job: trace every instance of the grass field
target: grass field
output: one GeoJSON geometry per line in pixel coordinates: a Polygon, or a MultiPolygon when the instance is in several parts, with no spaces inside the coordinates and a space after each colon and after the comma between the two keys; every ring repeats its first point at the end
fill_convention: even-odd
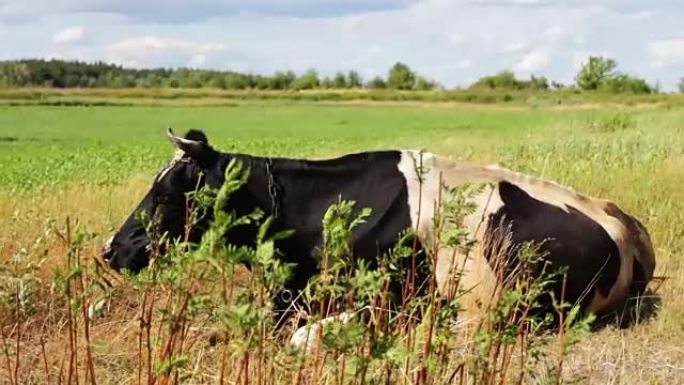
{"type": "MultiPolygon", "coordinates": [[[[655,317],[624,331],[610,326],[586,337],[574,347],[562,369],[567,382],[602,384],[675,384],[684,382],[684,353],[680,341],[684,339],[684,267],[681,260],[684,244],[684,109],[661,104],[633,105],[594,104],[563,107],[518,105],[409,102],[382,103],[378,102],[325,103],[279,100],[237,100],[226,106],[70,106],[0,106],[0,257],[8,267],[3,274],[45,257],[35,273],[39,283],[26,301],[35,301],[36,315],[23,322],[24,335],[17,339],[25,353],[19,375],[23,383],[42,383],[46,371],[56,378],[67,337],[66,322],[53,313],[51,296],[57,296],[51,284],[55,270],[65,265],[67,248],[51,228],[63,228],[68,216],[98,235],[84,247],[85,256],[94,255],[103,242],[130,212],[149,187],[154,173],[169,160],[174,150],[165,137],[164,129],[170,125],[179,133],[190,127],[204,128],[215,147],[224,151],[294,157],[327,157],[355,151],[386,148],[423,148],[449,157],[501,165],[566,184],[589,195],[611,199],[641,219],[651,232],[657,253],[657,276],[667,277],[656,293],[660,300],[655,317]]],[[[117,310],[93,323],[91,331],[100,383],[130,383],[136,376],[129,363],[136,344],[131,328],[137,323],[137,308],[129,296],[125,304],[111,305],[117,310]]],[[[216,378],[196,373],[211,371],[211,362],[198,356],[190,357],[196,374],[186,382],[216,382],[216,378]]],[[[10,279],[0,277],[3,296],[12,296],[10,279]]],[[[9,322],[3,333],[13,342],[16,332],[9,322]]],[[[8,366],[0,365],[0,378],[5,377],[8,366]]]]}

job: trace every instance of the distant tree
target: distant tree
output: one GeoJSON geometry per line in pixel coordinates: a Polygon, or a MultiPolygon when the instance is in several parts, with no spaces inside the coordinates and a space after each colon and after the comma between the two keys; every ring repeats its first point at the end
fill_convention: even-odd
{"type": "Polygon", "coordinates": [[[684,94],[684,77],[682,77],[679,82],[678,84],[678,88],[679,92],[684,94]]]}
{"type": "Polygon", "coordinates": [[[269,88],[270,86],[270,80],[268,77],[257,75],[254,79],[254,87],[260,90],[264,90],[269,88]]]}
{"type": "Polygon", "coordinates": [[[383,89],[387,88],[387,83],[382,77],[378,76],[376,76],[367,83],[367,87],[373,89],[383,89]]]}
{"type": "Polygon", "coordinates": [[[87,75],[83,75],[79,77],[78,84],[77,86],[81,88],[86,88],[90,87],[90,79],[87,75]]]}
{"type": "Polygon", "coordinates": [[[291,71],[284,72],[282,71],[277,71],[270,79],[269,89],[278,90],[282,90],[290,88],[295,80],[297,76],[291,71]]]}
{"type": "Polygon", "coordinates": [[[362,80],[358,72],[356,71],[352,70],[348,72],[347,77],[346,83],[349,88],[358,88],[362,87],[362,80]]]}
{"type": "Polygon", "coordinates": [[[583,90],[600,90],[605,92],[618,93],[622,93],[627,92],[640,94],[657,92],[657,88],[648,84],[644,79],[621,73],[617,71],[617,63],[614,59],[598,56],[591,56],[585,64],[581,68],[576,77],[577,86],[583,90]]]}
{"type": "Polygon", "coordinates": [[[603,80],[598,89],[602,91],[605,91],[613,93],[620,93],[629,92],[637,94],[651,93],[655,92],[655,88],[651,86],[643,79],[634,77],[624,74],[617,74],[603,80]]]}
{"type": "Polygon", "coordinates": [[[516,78],[514,73],[509,70],[504,70],[492,75],[486,76],[479,79],[468,88],[474,89],[480,89],[515,90],[531,90],[540,91],[549,89],[549,82],[547,78],[543,76],[539,76],[531,75],[530,80],[523,80],[516,78]]]}
{"type": "Polygon", "coordinates": [[[435,81],[428,79],[422,76],[417,76],[415,80],[414,87],[415,90],[430,90],[434,89],[437,85],[435,81]]]}
{"type": "Polygon", "coordinates": [[[409,90],[413,88],[415,81],[415,75],[413,71],[406,65],[400,62],[396,62],[393,66],[389,71],[387,82],[388,88],[394,89],[405,90],[409,90]]]}
{"type": "MultiPolygon", "coordinates": [[[[365,86],[358,71],[338,72],[332,78],[320,80],[315,70],[310,70],[300,76],[296,76],[292,71],[279,71],[270,76],[239,73],[231,71],[220,71],[184,68],[172,69],[161,68],[147,69],[134,69],[101,62],[88,63],[76,61],[48,60],[25,60],[0,61],[0,87],[93,87],[114,88],[135,87],[146,88],[157,87],[190,88],[213,87],[223,89],[272,89],[276,90],[291,89],[310,89],[322,86],[333,88],[359,88],[365,86]]],[[[418,78],[405,64],[396,63],[390,72],[393,87],[399,89],[424,89],[434,87],[435,83],[425,78],[418,78]]],[[[370,80],[367,85],[377,88],[387,88],[387,81],[382,78],[370,80]]]]}
{"type": "Polygon", "coordinates": [[[334,77],[333,82],[334,88],[340,89],[347,88],[347,79],[343,73],[341,72],[337,72],[334,77]]]}
{"type": "Polygon", "coordinates": [[[213,78],[212,79],[210,85],[215,88],[224,89],[228,88],[227,87],[226,78],[220,75],[218,75],[213,78]]]}
{"type": "Polygon", "coordinates": [[[228,73],[225,77],[225,83],[227,89],[236,89],[238,90],[248,88],[250,87],[249,78],[244,75],[233,73],[228,73]]]}
{"type": "Polygon", "coordinates": [[[597,90],[603,81],[615,75],[615,70],[617,67],[617,62],[613,59],[600,56],[590,56],[586,63],[582,67],[576,76],[576,82],[578,87],[583,90],[597,90]]]}
{"type": "Polygon", "coordinates": [[[551,84],[551,88],[555,89],[556,90],[560,90],[566,88],[566,86],[565,85],[561,83],[556,81],[552,81],[551,84]]]}
{"type": "Polygon", "coordinates": [[[111,84],[111,87],[116,88],[130,88],[135,86],[135,81],[134,77],[126,74],[122,74],[118,75],[113,75],[113,80],[108,84],[111,84]]]}
{"type": "Polygon", "coordinates": [[[535,90],[548,90],[549,88],[549,83],[546,77],[542,76],[536,77],[538,76],[532,75],[531,76],[529,83],[528,81],[529,87],[530,89],[535,90]]]}
{"type": "Polygon", "coordinates": [[[513,72],[509,70],[504,70],[492,75],[486,76],[479,79],[469,87],[472,88],[478,88],[501,89],[514,90],[524,88],[521,82],[515,78],[515,76],[513,72]]]}
{"type": "Polygon", "coordinates": [[[321,84],[317,73],[314,69],[310,69],[302,75],[294,80],[291,85],[291,88],[298,90],[308,89],[312,89],[317,87],[321,84]]]}
{"type": "Polygon", "coordinates": [[[327,76],[320,80],[320,87],[328,89],[336,88],[334,80],[327,76]]]}
{"type": "Polygon", "coordinates": [[[74,74],[69,74],[65,76],[63,84],[64,84],[64,87],[72,88],[74,87],[78,87],[80,78],[78,75],[74,74]]]}
{"type": "Polygon", "coordinates": [[[180,69],[181,79],[181,87],[186,88],[201,88],[203,83],[200,75],[192,70],[184,69],[180,69]]]}

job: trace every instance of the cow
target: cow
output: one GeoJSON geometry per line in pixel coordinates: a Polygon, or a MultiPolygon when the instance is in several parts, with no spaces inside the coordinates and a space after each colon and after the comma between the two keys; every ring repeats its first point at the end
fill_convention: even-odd
{"type": "MultiPolygon", "coordinates": [[[[186,194],[201,186],[220,187],[224,181],[224,172],[230,161],[237,160],[250,170],[248,179],[230,200],[231,208],[245,214],[257,208],[274,217],[274,232],[290,228],[294,233],[276,244],[284,261],[297,263],[285,290],[300,291],[319,270],[320,247],[322,243],[322,218],[329,206],[341,199],[354,201],[358,207],[370,207],[373,213],[353,234],[353,257],[376,263],[378,256],[393,247],[405,230],[413,228],[420,244],[429,245],[434,236],[435,202],[449,194],[448,186],[475,184],[481,186],[471,197],[475,210],[464,217],[463,224],[476,245],[469,251],[444,246],[437,251],[434,267],[438,291],[445,296],[453,295],[450,278],[454,269],[460,269],[460,286],[468,288],[461,305],[464,314],[479,314],[501,278],[495,271],[496,256],[502,254],[509,265],[522,244],[534,243],[548,268],[563,270],[563,279],[557,279],[550,288],[557,298],[562,294],[567,302],[579,305],[585,313],[601,314],[620,309],[632,298],[642,295],[655,270],[655,255],[648,231],[637,219],[623,211],[613,202],[589,197],[556,183],[495,166],[485,166],[452,160],[425,152],[405,150],[362,152],[324,160],[309,160],[261,157],[216,151],[201,130],[191,130],[181,138],[168,129],[167,135],[177,148],[177,156],[155,179],[149,192],[104,249],[102,256],[113,269],[139,271],[149,264],[150,241],[137,211],[142,210],[158,220],[157,228],[172,239],[180,237],[185,227],[186,194]]],[[[237,246],[254,244],[257,229],[245,226],[241,230],[229,233],[226,241],[237,246]]],[[[275,310],[288,308],[286,296],[275,296],[275,310]]],[[[199,241],[203,229],[199,225],[190,232],[191,241],[199,241]]]]}

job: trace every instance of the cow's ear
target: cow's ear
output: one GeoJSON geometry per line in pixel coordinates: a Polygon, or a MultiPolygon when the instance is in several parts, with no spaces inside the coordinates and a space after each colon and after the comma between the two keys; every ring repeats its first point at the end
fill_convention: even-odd
{"type": "Polygon", "coordinates": [[[201,142],[208,144],[208,139],[204,132],[200,130],[196,129],[189,129],[185,135],[185,139],[201,142]]]}
{"type": "Polygon", "coordinates": [[[179,137],[174,134],[171,128],[168,127],[167,134],[170,139],[176,146],[180,150],[186,155],[193,159],[204,161],[210,159],[215,155],[215,151],[208,143],[207,137],[202,131],[190,129],[184,138],[179,137]]]}

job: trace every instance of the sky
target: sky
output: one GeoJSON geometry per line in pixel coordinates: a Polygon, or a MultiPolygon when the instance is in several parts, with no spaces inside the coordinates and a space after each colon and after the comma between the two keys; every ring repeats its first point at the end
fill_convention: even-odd
{"type": "Polygon", "coordinates": [[[519,76],[540,75],[568,84],[572,82],[577,71],[589,55],[604,55],[616,59],[622,72],[642,77],[665,90],[673,90],[684,75],[684,0],[317,0],[159,0],[0,0],[0,59],[51,58],[106,61],[133,67],[192,67],[269,74],[279,70],[291,70],[299,74],[313,67],[322,75],[355,69],[365,78],[386,74],[390,66],[398,61],[404,62],[421,75],[434,79],[446,87],[466,86],[480,77],[510,68],[519,76]]]}

